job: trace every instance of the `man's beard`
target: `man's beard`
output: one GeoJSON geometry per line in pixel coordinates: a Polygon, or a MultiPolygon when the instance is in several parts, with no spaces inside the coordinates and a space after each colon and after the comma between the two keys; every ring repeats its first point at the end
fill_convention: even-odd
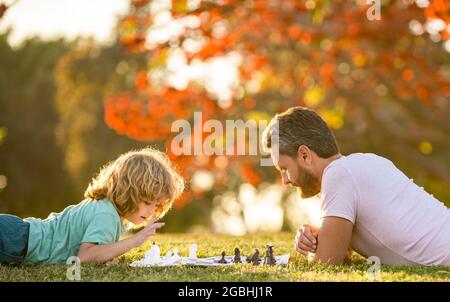
{"type": "Polygon", "coordinates": [[[307,198],[312,197],[316,195],[320,192],[320,184],[318,178],[316,177],[310,172],[306,170],[299,170],[299,174],[297,178],[294,183],[292,183],[297,189],[298,192],[302,198],[307,198]]]}

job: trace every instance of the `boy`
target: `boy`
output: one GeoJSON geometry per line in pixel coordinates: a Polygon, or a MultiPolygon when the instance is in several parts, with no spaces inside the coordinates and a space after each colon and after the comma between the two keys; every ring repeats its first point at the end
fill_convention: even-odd
{"type": "Polygon", "coordinates": [[[146,222],[153,222],[161,218],[170,208],[174,200],[180,196],[184,187],[183,179],[176,171],[165,154],[150,148],[134,151],[123,154],[119,158],[103,167],[98,175],[92,181],[85,193],[85,200],[78,204],[70,206],[59,213],[51,213],[47,219],[28,218],[23,220],[16,216],[0,214],[0,262],[7,263],[55,263],[64,262],[71,256],[78,256],[81,262],[90,262],[105,263],[145,243],[164,223],[150,223],[142,230],[129,238],[119,241],[120,236],[125,230],[122,222],[127,221],[137,225],[146,222]]]}

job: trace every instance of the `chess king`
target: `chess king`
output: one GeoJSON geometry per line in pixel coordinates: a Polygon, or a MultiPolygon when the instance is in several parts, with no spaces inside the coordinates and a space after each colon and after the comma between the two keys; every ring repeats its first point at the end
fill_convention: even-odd
{"type": "Polygon", "coordinates": [[[312,197],[319,193],[322,213],[321,226],[317,228],[307,225],[298,230],[294,245],[297,252],[308,256],[309,261],[336,264],[350,261],[353,250],[366,257],[377,256],[383,264],[402,265],[450,265],[450,210],[442,203],[413,182],[389,160],[376,154],[366,153],[341,154],[334,136],[331,130],[316,112],[302,107],[295,107],[276,115],[270,122],[263,135],[263,145],[266,151],[270,153],[275,166],[281,174],[283,184],[296,187],[302,198],[312,197]]]}

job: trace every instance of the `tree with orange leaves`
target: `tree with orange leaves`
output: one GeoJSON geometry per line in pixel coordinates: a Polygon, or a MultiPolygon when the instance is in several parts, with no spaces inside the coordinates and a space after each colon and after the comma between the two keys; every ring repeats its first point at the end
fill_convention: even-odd
{"type": "MultiPolygon", "coordinates": [[[[183,119],[193,123],[194,112],[203,112],[204,120],[267,120],[276,113],[297,105],[313,107],[335,131],[343,152],[374,152],[392,159],[405,171],[442,200],[450,200],[450,159],[448,155],[450,126],[450,83],[449,60],[448,5],[446,1],[431,1],[427,7],[423,7],[423,1],[396,0],[384,1],[381,7],[381,20],[368,20],[366,13],[369,7],[365,1],[295,0],[205,0],[201,1],[173,0],[156,0],[152,1],[131,1],[129,13],[120,20],[117,31],[119,43],[126,54],[138,56],[146,62],[127,71],[119,86],[115,75],[104,95],[104,116],[106,124],[118,133],[139,142],[164,144],[170,155],[187,177],[199,170],[210,170],[217,184],[212,190],[219,190],[223,187],[234,188],[243,180],[258,186],[263,180],[272,181],[276,176],[272,170],[259,167],[259,156],[228,156],[226,161],[222,155],[202,156],[172,155],[170,145],[175,134],[170,130],[174,120],[183,119]],[[235,84],[229,87],[227,97],[213,91],[210,79],[185,79],[171,82],[179,67],[188,68],[213,65],[217,59],[237,57],[235,84]]],[[[203,132],[202,139],[208,139],[208,133],[203,132]]],[[[214,72],[222,76],[222,69],[214,72]]]]}
{"type": "MultiPolygon", "coordinates": [[[[149,66],[137,75],[136,87],[129,92],[140,95],[144,104],[149,103],[158,95],[161,108],[144,110],[148,120],[155,121],[153,126],[143,118],[126,124],[125,134],[135,139],[164,140],[170,138],[170,121],[180,118],[188,119],[202,107],[202,102],[218,102],[209,94],[201,96],[201,89],[207,90],[207,85],[195,88],[196,94],[192,94],[192,86],[174,91],[172,96],[167,95],[167,89],[174,89],[166,82],[151,83],[156,73],[168,72],[167,64],[174,50],[181,50],[188,65],[200,61],[205,62],[237,52],[243,59],[238,68],[240,85],[234,90],[228,107],[214,106],[212,117],[219,119],[245,119],[252,112],[270,116],[291,106],[302,105],[316,109],[336,132],[345,153],[357,150],[378,152],[392,158],[412,174],[427,179],[425,185],[450,183],[449,155],[450,111],[449,107],[450,81],[448,66],[448,54],[442,46],[449,37],[448,27],[449,17],[448,2],[439,0],[433,1],[426,7],[404,0],[383,2],[381,9],[382,20],[372,22],[366,18],[367,4],[363,1],[292,1],[237,0],[205,1],[174,0],[170,1],[133,1],[129,13],[119,24],[120,39],[126,50],[148,54],[149,66]],[[162,27],[168,29],[167,36],[155,42],[153,38],[162,27]],[[170,118],[161,114],[160,110],[170,112],[170,118]],[[142,129],[141,122],[150,126],[142,129]],[[170,33],[170,27],[179,29],[170,33]]],[[[242,177],[256,186],[261,180],[256,159],[247,157],[233,157],[242,167],[242,177]]],[[[108,122],[110,127],[119,131],[123,122],[108,122]]],[[[193,157],[183,163],[188,167],[196,167],[196,161],[193,157]]],[[[108,98],[104,106],[111,106],[108,98]]],[[[107,116],[113,114],[107,109],[107,116]]]]}

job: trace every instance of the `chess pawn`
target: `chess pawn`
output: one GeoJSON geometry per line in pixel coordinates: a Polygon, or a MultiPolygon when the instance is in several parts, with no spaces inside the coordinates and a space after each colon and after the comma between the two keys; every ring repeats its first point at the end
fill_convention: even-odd
{"type": "Polygon", "coordinates": [[[226,254],[224,250],[221,254],[222,258],[218,261],[218,263],[225,264],[228,262],[226,260],[225,257],[226,254]]]}
{"type": "Polygon", "coordinates": [[[233,262],[236,263],[241,263],[240,251],[239,248],[236,247],[234,250],[234,255],[233,262]]]}
{"type": "Polygon", "coordinates": [[[157,245],[153,243],[154,252],[153,257],[155,265],[156,264],[161,262],[160,247],[157,245]]]}
{"type": "Polygon", "coordinates": [[[246,261],[247,263],[251,263],[253,259],[253,255],[249,255],[251,256],[246,257],[246,261]]]}
{"type": "Polygon", "coordinates": [[[192,244],[189,248],[189,258],[192,259],[197,259],[197,253],[198,245],[196,244],[192,244]]]}
{"type": "Polygon", "coordinates": [[[165,263],[163,264],[171,264],[173,260],[172,255],[172,250],[169,249],[166,254],[163,258],[164,259],[160,259],[165,263]]]}
{"type": "Polygon", "coordinates": [[[176,248],[173,249],[173,254],[172,258],[173,262],[175,262],[181,260],[181,258],[178,254],[178,249],[176,248]]]}

